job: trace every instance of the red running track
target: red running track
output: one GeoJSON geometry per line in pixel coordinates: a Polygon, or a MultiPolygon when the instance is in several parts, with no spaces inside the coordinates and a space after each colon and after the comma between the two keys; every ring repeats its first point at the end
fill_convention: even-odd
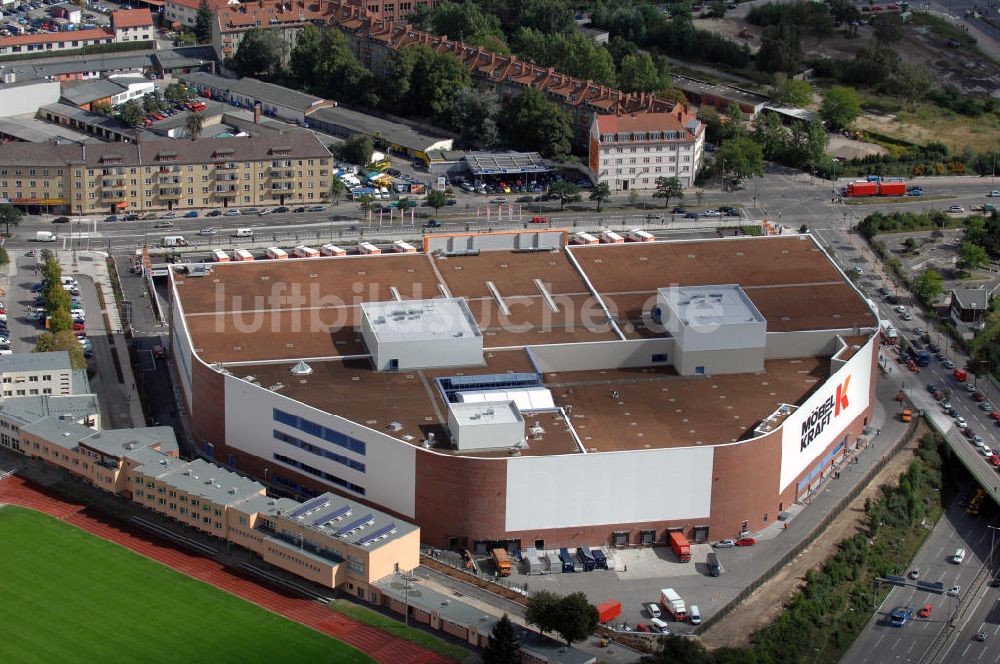
{"type": "Polygon", "coordinates": [[[70,502],[16,476],[0,480],[0,503],[14,504],[39,511],[74,525],[104,539],[121,545],[143,556],[155,560],[176,570],[353,646],[380,662],[388,664],[444,664],[452,661],[434,652],[322,606],[313,601],[276,591],[229,571],[220,563],[212,559],[196,556],[152,538],[146,533],[88,509],[84,505],[70,502]]]}

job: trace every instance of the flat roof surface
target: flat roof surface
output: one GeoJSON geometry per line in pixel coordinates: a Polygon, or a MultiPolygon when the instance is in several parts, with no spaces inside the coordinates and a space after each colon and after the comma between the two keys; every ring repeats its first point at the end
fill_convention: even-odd
{"type": "Polygon", "coordinates": [[[468,426],[472,427],[480,425],[505,424],[523,422],[523,418],[517,409],[513,401],[490,401],[492,402],[468,403],[449,403],[449,410],[454,416],[457,423],[461,426],[468,426]]]}
{"type": "Polygon", "coordinates": [[[362,313],[379,342],[402,342],[437,341],[455,338],[468,338],[480,336],[478,328],[474,321],[464,300],[460,298],[442,298],[418,300],[371,302],[361,304],[362,313]]]}
{"type": "Polygon", "coordinates": [[[750,322],[763,323],[764,318],[738,285],[730,284],[705,286],[689,286],[674,288],[660,288],[658,293],[672,310],[674,315],[686,326],[721,325],[732,325],[750,322]]]}
{"type": "Polygon", "coordinates": [[[28,371],[59,370],[71,370],[71,365],[69,353],[65,351],[51,351],[53,352],[29,353],[17,353],[0,357],[0,373],[28,371]]]}
{"type": "MultiPolygon", "coordinates": [[[[660,287],[694,288],[738,283],[752,307],[767,321],[768,331],[875,329],[877,321],[865,302],[810,237],[793,237],[633,243],[541,252],[485,251],[475,256],[438,257],[423,254],[335,257],[216,265],[204,279],[173,275],[194,346],[207,363],[241,363],[227,367],[238,379],[253,375],[261,386],[276,386],[283,395],[419,446],[433,432],[436,450],[454,455],[447,429],[448,404],[435,383],[438,377],[537,372],[524,348],[528,345],[620,340],[602,307],[607,306],[629,340],[665,335],[648,321],[660,287]],[[407,301],[449,297],[464,298],[483,334],[485,366],[414,370],[394,373],[375,373],[359,334],[362,304],[398,299],[407,301]],[[295,376],[290,371],[299,358],[307,358],[313,373],[295,376]]],[[[537,421],[546,431],[541,441],[529,438],[525,455],[578,454],[581,446],[599,451],[726,443],[743,438],[781,403],[799,404],[829,375],[830,357],[766,361],[762,373],[682,378],[670,368],[545,373],[541,379],[559,407],[571,405],[570,428],[561,414],[543,413],[524,417],[530,427],[537,421]]],[[[466,452],[478,456],[504,456],[508,450],[466,452]]],[[[848,339],[848,343],[863,344],[864,336],[848,339]]],[[[839,357],[849,357],[856,349],[847,348],[839,357]]]]}

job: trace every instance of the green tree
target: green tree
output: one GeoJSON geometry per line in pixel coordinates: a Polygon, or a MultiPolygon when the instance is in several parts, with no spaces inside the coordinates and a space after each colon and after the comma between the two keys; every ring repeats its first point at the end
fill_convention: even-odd
{"type": "Polygon", "coordinates": [[[929,269],[923,273],[914,286],[914,292],[921,301],[928,305],[932,305],[943,292],[943,279],[941,274],[937,270],[929,269]]]}
{"type": "Polygon", "coordinates": [[[546,99],[542,92],[532,88],[526,90],[512,99],[507,105],[502,114],[502,123],[507,143],[516,149],[539,152],[544,158],[560,158],[570,154],[572,139],[572,131],[569,115],[560,109],[558,105],[546,99]]]}
{"type": "Polygon", "coordinates": [[[442,207],[446,206],[448,198],[445,192],[440,190],[433,189],[427,192],[426,200],[427,204],[435,210],[435,214],[442,207]]]}
{"type": "Polygon", "coordinates": [[[795,73],[802,62],[801,42],[798,28],[786,21],[766,27],[762,35],[760,48],[756,56],[756,67],[761,71],[769,73],[783,72],[788,73],[795,73]]]}
{"type": "Polygon", "coordinates": [[[415,203],[407,197],[403,197],[397,200],[397,208],[401,213],[405,213],[409,209],[412,207],[415,207],[415,203]]]}
{"type": "Polygon", "coordinates": [[[344,161],[364,167],[371,163],[374,150],[372,138],[366,134],[353,134],[342,143],[337,150],[338,157],[344,161]]]}
{"type": "Polygon", "coordinates": [[[9,255],[5,247],[0,246],[0,266],[5,266],[9,264],[10,260],[9,255]]]}
{"type": "Polygon", "coordinates": [[[589,196],[589,199],[597,202],[597,211],[600,212],[603,202],[608,200],[611,198],[612,194],[610,187],[607,183],[602,182],[597,184],[593,187],[589,196]]]}
{"type": "Polygon", "coordinates": [[[5,226],[5,234],[9,236],[11,226],[18,226],[23,216],[23,212],[19,209],[9,204],[0,204],[0,222],[5,226]]]}
{"type": "Polygon", "coordinates": [[[45,307],[47,315],[52,316],[61,311],[68,313],[71,302],[70,296],[60,283],[57,282],[53,283],[47,283],[43,292],[45,296],[45,307]]]}
{"type": "Polygon", "coordinates": [[[185,128],[193,141],[198,139],[202,132],[204,125],[204,115],[200,113],[190,113],[185,120],[185,128]]]}
{"type": "Polygon", "coordinates": [[[182,102],[190,97],[191,93],[185,84],[178,82],[169,84],[164,90],[164,98],[168,101],[173,103],[182,102]]]}
{"type": "Polygon", "coordinates": [[[894,44],[899,43],[902,39],[904,34],[903,23],[898,13],[882,13],[872,17],[870,22],[876,39],[881,43],[886,44],[894,44]]]}
{"type": "Polygon", "coordinates": [[[530,625],[537,627],[542,634],[555,631],[559,622],[559,610],[560,596],[545,590],[540,590],[533,593],[528,597],[525,614],[525,621],[530,625]]]}
{"type": "Polygon", "coordinates": [[[49,315],[48,322],[48,330],[53,333],[68,331],[72,331],[73,321],[67,308],[60,308],[49,315]]]}
{"type": "MultiPolygon", "coordinates": [[[[351,50],[343,32],[334,29],[325,31],[319,43],[317,59],[313,64],[314,69],[313,80],[316,92],[335,99],[350,99],[362,104],[373,106],[378,104],[378,97],[375,93],[373,75],[357,59],[351,50]]],[[[302,62],[299,66],[309,66],[302,62]]]]}
{"type": "Polygon", "coordinates": [[[117,114],[117,119],[122,123],[131,127],[137,127],[143,123],[145,118],[145,114],[141,105],[137,99],[132,99],[125,102],[118,107],[117,114]]]}
{"type": "Polygon", "coordinates": [[[142,101],[143,108],[146,113],[154,113],[162,111],[164,107],[163,99],[159,91],[154,90],[154,91],[143,96],[142,101]]]}
{"type": "Polygon", "coordinates": [[[213,14],[208,4],[207,0],[201,0],[198,7],[195,19],[194,33],[200,43],[210,43],[212,35],[212,28],[213,14]]]}
{"type": "Polygon", "coordinates": [[[431,16],[430,25],[431,31],[440,35],[446,35],[452,38],[460,38],[468,43],[476,43],[486,37],[490,36],[503,39],[504,35],[499,20],[496,16],[483,12],[479,5],[468,2],[460,4],[446,1],[436,5],[431,16]]]}
{"type": "Polygon", "coordinates": [[[298,34],[295,45],[290,52],[289,61],[289,69],[292,79],[300,85],[310,88],[314,87],[320,57],[323,34],[316,25],[306,25],[298,34]]]}
{"type": "Polygon", "coordinates": [[[581,31],[574,30],[563,33],[552,33],[529,27],[520,27],[514,34],[512,38],[513,49],[517,54],[542,66],[554,68],[568,75],[590,80],[611,86],[617,85],[615,62],[609,49],[597,44],[581,31]]]}
{"type": "Polygon", "coordinates": [[[849,128],[854,121],[858,118],[861,112],[861,99],[857,92],[852,88],[844,86],[834,86],[826,92],[820,110],[820,114],[830,128],[836,130],[849,128]]]}
{"type": "Polygon", "coordinates": [[[706,125],[706,133],[705,140],[709,143],[716,144],[720,143],[722,131],[722,121],[717,111],[714,107],[703,105],[699,110],[696,117],[706,125]]]}
{"type": "Polygon", "coordinates": [[[111,115],[114,113],[114,109],[110,102],[104,101],[96,101],[91,106],[91,112],[106,117],[111,115]]]}
{"type": "Polygon", "coordinates": [[[262,77],[267,78],[275,76],[280,70],[284,61],[285,44],[281,39],[279,31],[259,28],[253,28],[246,32],[240,42],[232,61],[233,68],[240,77],[262,77]]]}
{"type": "Polygon", "coordinates": [[[560,202],[560,211],[564,210],[566,203],[575,202],[581,200],[580,188],[576,184],[562,180],[552,183],[549,190],[551,194],[557,197],[560,202]]]}
{"type": "Polygon", "coordinates": [[[425,44],[408,45],[397,52],[389,67],[389,72],[383,84],[391,92],[389,107],[405,106],[411,114],[436,117],[442,112],[446,100],[450,98],[456,89],[471,87],[471,76],[466,66],[452,53],[438,53],[425,44]]]}
{"type": "Polygon", "coordinates": [[[773,97],[777,102],[791,106],[805,106],[811,102],[813,91],[811,86],[807,81],[789,77],[784,72],[780,72],[774,76],[774,88],[773,97]]]}
{"type": "Polygon", "coordinates": [[[708,18],[724,18],[727,7],[726,0],[712,0],[709,4],[709,9],[707,13],[702,15],[708,18]]]}
{"type": "MultiPolygon", "coordinates": [[[[659,96],[664,99],[672,102],[675,104],[687,105],[688,100],[685,94],[681,90],[671,87],[659,92],[659,96]]],[[[706,110],[713,110],[715,109],[710,109],[706,108],[706,110]]]]}
{"type": "Polygon", "coordinates": [[[683,198],[684,191],[682,184],[678,178],[674,176],[670,177],[661,176],[656,179],[655,184],[655,191],[652,196],[655,198],[660,198],[664,199],[665,210],[667,209],[671,200],[675,199],[679,200],[683,198]]]}
{"type": "Polygon", "coordinates": [[[85,369],[87,365],[82,346],[71,331],[64,330],[56,332],[44,332],[39,335],[32,351],[34,353],[61,351],[65,351],[69,353],[72,369],[85,369]]]}
{"type": "Polygon", "coordinates": [[[908,104],[912,105],[917,101],[925,97],[933,88],[933,80],[926,66],[916,63],[904,63],[899,64],[884,83],[882,87],[887,93],[902,97],[908,104]]]}
{"type": "Polygon", "coordinates": [[[715,156],[715,162],[718,166],[720,174],[731,179],[736,186],[744,179],[755,175],[762,176],[764,163],[762,147],[748,137],[742,136],[723,142],[715,156]]]}
{"type": "Polygon", "coordinates": [[[376,207],[375,199],[369,194],[365,194],[356,199],[363,214],[365,215],[376,207]]]}
{"type": "Polygon", "coordinates": [[[331,179],[329,190],[330,199],[335,205],[339,205],[339,201],[347,194],[347,187],[341,179],[335,177],[331,179]]]}
{"type": "Polygon", "coordinates": [[[907,253],[911,253],[915,252],[918,247],[918,244],[915,238],[911,237],[907,237],[904,242],[904,247],[907,253]]]}
{"type": "Polygon", "coordinates": [[[488,643],[482,654],[483,664],[520,664],[521,660],[520,649],[520,644],[511,621],[506,612],[494,626],[488,639],[488,643]]]}
{"type": "Polygon", "coordinates": [[[959,269],[968,273],[976,270],[989,263],[989,257],[986,249],[979,245],[971,242],[965,241],[961,246],[957,266],[959,269]]]}
{"type": "Polygon", "coordinates": [[[620,64],[619,79],[619,86],[626,92],[638,91],[643,92],[658,92],[670,86],[669,76],[664,76],[652,58],[647,52],[633,55],[625,55],[620,64]]]}
{"type": "Polygon", "coordinates": [[[462,142],[467,145],[481,145],[488,148],[496,145],[499,137],[498,121],[501,112],[498,95],[492,91],[480,91],[463,87],[453,90],[450,97],[444,101],[437,119],[445,126],[458,131],[462,142]]]}
{"type": "Polygon", "coordinates": [[[599,616],[597,610],[588,600],[584,592],[576,592],[562,598],[558,604],[558,622],[556,630],[568,645],[586,639],[597,627],[599,616]]]}
{"type": "MultiPolygon", "coordinates": [[[[657,649],[655,660],[656,664],[708,663],[713,661],[712,656],[698,640],[681,635],[672,634],[658,638],[657,649]]],[[[735,660],[741,662],[749,662],[749,658],[735,660]]]]}

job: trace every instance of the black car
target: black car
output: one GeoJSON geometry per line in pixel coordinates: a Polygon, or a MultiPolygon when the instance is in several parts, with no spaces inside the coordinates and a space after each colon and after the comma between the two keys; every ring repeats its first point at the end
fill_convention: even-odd
{"type": "Polygon", "coordinates": [[[294,208],[291,212],[297,214],[301,213],[304,213],[306,210],[305,206],[301,206],[294,208]]]}
{"type": "Polygon", "coordinates": [[[533,197],[531,196],[522,196],[517,198],[515,202],[522,203],[528,203],[533,202],[533,197]]]}
{"type": "Polygon", "coordinates": [[[935,344],[931,343],[932,344],[928,344],[928,350],[932,353],[936,354],[941,352],[941,350],[939,346],[935,344]]]}
{"type": "Polygon", "coordinates": [[[426,228],[439,228],[443,225],[439,221],[435,219],[431,219],[423,226],[426,228]]]}
{"type": "Polygon", "coordinates": [[[123,217],[124,221],[138,221],[140,218],[139,214],[133,213],[129,213],[131,214],[127,214],[123,217]]]}
{"type": "Polygon", "coordinates": [[[60,216],[62,217],[57,217],[52,220],[52,223],[61,224],[66,223],[70,223],[71,219],[70,218],[65,216],[60,216]]]}
{"type": "Polygon", "coordinates": [[[691,219],[695,219],[699,218],[699,216],[697,212],[686,212],[685,214],[685,218],[691,219]]]}
{"type": "Polygon", "coordinates": [[[279,206],[272,211],[272,214],[288,213],[291,209],[285,206],[279,206]]]}
{"type": "Polygon", "coordinates": [[[718,211],[725,214],[735,210],[736,209],[730,206],[718,206],[718,211]]]}
{"type": "Polygon", "coordinates": [[[732,217],[739,217],[740,215],[740,211],[735,209],[731,209],[725,212],[725,216],[732,217]]]}
{"type": "Polygon", "coordinates": [[[674,214],[686,214],[686,209],[682,207],[676,207],[672,209],[671,213],[674,214]]]}
{"type": "Polygon", "coordinates": [[[204,216],[211,217],[215,217],[222,216],[223,212],[220,210],[216,209],[209,212],[204,216]]]}

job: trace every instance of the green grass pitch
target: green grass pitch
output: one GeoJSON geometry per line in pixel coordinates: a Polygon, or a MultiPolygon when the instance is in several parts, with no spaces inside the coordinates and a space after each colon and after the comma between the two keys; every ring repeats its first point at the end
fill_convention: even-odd
{"type": "Polygon", "coordinates": [[[0,652],[5,662],[138,663],[245,662],[307,662],[366,663],[374,660],[350,646],[140,556],[127,549],[45,515],[8,505],[0,509],[0,560],[3,564],[0,586],[0,652]]]}

